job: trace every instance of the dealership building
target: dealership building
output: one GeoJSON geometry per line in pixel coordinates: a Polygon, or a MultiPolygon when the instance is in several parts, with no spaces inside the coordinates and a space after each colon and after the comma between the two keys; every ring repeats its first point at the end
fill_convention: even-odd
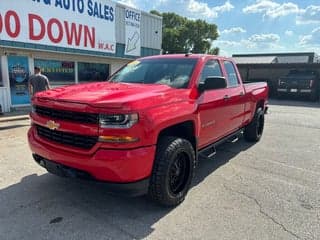
{"type": "Polygon", "coordinates": [[[133,59],[143,56],[160,54],[161,50],[162,30],[162,18],[154,15],[107,0],[20,0],[18,5],[17,1],[1,0],[0,5],[0,103],[2,112],[8,112],[12,107],[27,106],[31,104],[28,89],[28,78],[33,72],[34,66],[38,66],[42,69],[42,73],[48,77],[52,87],[96,81],[104,81],[113,73],[122,66],[133,59]]]}

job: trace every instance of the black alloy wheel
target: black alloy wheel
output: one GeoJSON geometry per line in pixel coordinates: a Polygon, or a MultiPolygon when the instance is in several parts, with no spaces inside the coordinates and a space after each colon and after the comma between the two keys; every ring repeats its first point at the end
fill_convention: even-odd
{"type": "Polygon", "coordinates": [[[193,176],[196,163],[195,151],[192,145],[188,140],[181,138],[169,136],[164,136],[159,139],[152,173],[150,180],[148,196],[152,199],[162,205],[171,207],[180,204],[185,198],[190,187],[193,176]]]}
{"type": "Polygon", "coordinates": [[[190,170],[190,165],[188,164],[189,160],[187,158],[189,157],[184,153],[181,152],[176,155],[174,162],[171,165],[171,167],[169,173],[169,179],[168,177],[169,182],[170,190],[172,194],[177,194],[182,191],[185,187],[188,181],[188,174],[190,170]]]}

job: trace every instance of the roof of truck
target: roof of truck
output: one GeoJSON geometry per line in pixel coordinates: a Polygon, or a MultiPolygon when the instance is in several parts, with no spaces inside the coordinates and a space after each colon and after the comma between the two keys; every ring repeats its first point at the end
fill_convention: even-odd
{"type": "Polygon", "coordinates": [[[229,58],[228,58],[216,55],[203,54],[199,54],[187,53],[185,54],[169,54],[157,55],[149,56],[141,58],[142,59],[151,59],[168,58],[174,59],[177,58],[190,58],[197,59],[202,58],[213,57],[221,59],[231,59],[229,58]]]}

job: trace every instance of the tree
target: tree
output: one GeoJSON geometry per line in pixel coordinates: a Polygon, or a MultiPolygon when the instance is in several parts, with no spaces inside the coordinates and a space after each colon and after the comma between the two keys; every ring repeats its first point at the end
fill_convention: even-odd
{"type": "Polygon", "coordinates": [[[212,48],[206,53],[213,55],[219,55],[219,53],[220,49],[217,47],[213,48],[212,48]]]}
{"type": "Polygon", "coordinates": [[[192,20],[178,15],[174,13],[161,13],[155,10],[150,11],[150,13],[155,15],[162,16],[163,22],[163,31],[162,48],[164,53],[184,53],[190,51],[194,53],[203,53],[216,54],[220,53],[218,48],[212,48],[211,45],[212,41],[218,39],[217,25],[213,24],[210,24],[203,20],[192,20]]]}

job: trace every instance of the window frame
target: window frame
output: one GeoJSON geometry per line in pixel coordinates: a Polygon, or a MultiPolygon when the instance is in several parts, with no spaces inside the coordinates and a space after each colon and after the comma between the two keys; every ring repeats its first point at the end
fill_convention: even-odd
{"type": "Polygon", "coordinates": [[[58,87],[67,86],[71,85],[76,84],[76,67],[77,61],[73,60],[62,59],[52,58],[46,58],[38,56],[40,57],[34,57],[33,62],[34,66],[40,66],[42,74],[48,77],[49,81],[51,87],[55,88],[58,87]],[[74,70],[73,71],[73,80],[68,80],[63,83],[57,83],[56,79],[52,78],[51,74],[53,74],[51,72],[47,72],[45,68],[49,68],[46,66],[47,67],[43,67],[43,63],[40,64],[36,61],[43,62],[52,62],[71,63],[73,64],[73,68],[71,67],[67,67],[74,70]]]}
{"type": "Polygon", "coordinates": [[[220,76],[218,75],[209,75],[204,79],[203,80],[204,80],[210,76],[215,77],[224,77],[223,70],[221,66],[221,64],[219,60],[217,59],[208,59],[205,63],[202,70],[201,71],[198,82],[199,85],[202,82],[202,75],[205,69],[209,62],[216,62],[218,65],[220,72],[220,76]]]}
{"type": "Polygon", "coordinates": [[[108,81],[108,80],[111,76],[111,64],[109,63],[94,62],[86,61],[76,61],[77,68],[76,72],[77,71],[78,76],[77,83],[84,83],[101,82],[108,81]],[[108,73],[108,75],[105,79],[101,80],[99,80],[93,81],[95,80],[89,81],[84,81],[80,79],[80,64],[93,64],[106,65],[107,67],[106,69],[108,73]]]}
{"type": "Polygon", "coordinates": [[[237,70],[233,62],[229,60],[223,60],[223,64],[227,79],[228,86],[226,87],[229,88],[235,88],[240,86],[241,85],[237,70]],[[226,63],[231,64],[232,68],[233,68],[234,72],[237,82],[237,84],[236,85],[232,84],[231,86],[230,76],[229,78],[228,68],[226,67],[226,63]]]}

